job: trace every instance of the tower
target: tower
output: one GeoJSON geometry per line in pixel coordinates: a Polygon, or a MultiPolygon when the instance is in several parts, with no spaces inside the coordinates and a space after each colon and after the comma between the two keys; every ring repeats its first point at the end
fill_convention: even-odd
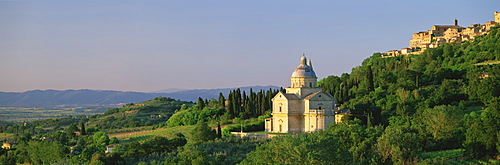
{"type": "Polygon", "coordinates": [[[286,88],[286,93],[280,92],[272,98],[272,118],[266,119],[265,128],[267,132],[289,133],[312,132],[320,130],[325,130],[329,124],[335,121],[333,110],[335,106],[336,99],[327,92],[323,92],[321,87],[316,87],[317,77],[312,66],[312,62],[303,55],[300,61],[299,66],[295,68],[290,78],[290,87],[286,88]]]}
{"type": "Polygon", "coordinates": [[[494,22],[499,23],[500,25],[500,12],[494,12],[494,22]]]}

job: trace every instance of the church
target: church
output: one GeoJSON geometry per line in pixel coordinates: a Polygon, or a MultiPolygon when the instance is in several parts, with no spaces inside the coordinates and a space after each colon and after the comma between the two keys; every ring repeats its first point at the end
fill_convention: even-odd
{"type": "Polygon", "coordinates": [[[301,133],[314,132],[320,130],[325,130],[329,124],[335,121],[335,116],[334,112],[336,100],[332,95],[327,92],[323,92],[321,87],[316,87],[317,79],[310,60],[309,61],[304,54],[300,61],[300,65],[294,70],[290,78],[291,86],[286,89],[286,93],[280,92],[272,98],[272,118],[266,119],[265,128],[266,132],[285,133],[301,133]]]}

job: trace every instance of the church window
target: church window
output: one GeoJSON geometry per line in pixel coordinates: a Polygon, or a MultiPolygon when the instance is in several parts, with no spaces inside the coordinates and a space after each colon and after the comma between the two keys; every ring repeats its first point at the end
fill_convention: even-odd
{"type": "Polygon", "coordinates": [[[317,96],[320,97],[321,97],[321,95],[317,96]]]}
{"type": "Polygon", "coordinates": [[[280,133],[284,131],[282,129],[283,121],[281,119],[278,121],[279,127],[279,131],[280,133]]]}
{"type": "Polygon", "coordinates": [[[310,84],[310,87],[312,87],[312,83],[310,82],[309,86],[310,84]]]}
{"type": "Polygon", "coordinates": [[[322,109],[321,105],[318,109],[322,109]]]}
{"type": "Polygon", "coordinates": [[[279,110],[279,112],[282,112],[282,107],[280,105],[279,110]]]}

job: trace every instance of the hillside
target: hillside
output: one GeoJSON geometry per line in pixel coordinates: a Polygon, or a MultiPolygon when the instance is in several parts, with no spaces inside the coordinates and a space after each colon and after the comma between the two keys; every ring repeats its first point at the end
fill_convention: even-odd
{"type": "MultiPolygon", "coordinates": [[[[98,106],[115,107],[121,104],[142,102],[160,96],[173,98],[185,101],[197,101],[198,97],[206,99],[218,98],[219,93],[227,94],[231,90],[238,89],[236,88],[222,88],[218,89],[203,89],[185,90],[168,93],[153,93],[133,92],[111,91],[89,90],[66,90],[62,91],[54,90],[36,90],[19,93],[9,92],[0,92],[0,106],[43,107],[67,106],[67,107],[90,106],[98,106]]],[[[272,86],[249,86],[239,88],[247,92],[251,88],[255,91],[271,89],[277,89],[280,87],[272,86]]]]}
{"type": "Polygon", "coordinates": [[[17,133],[15,140],[21,142],[15,151],[0,157],[0,161],[8,161],[12,164],[29,162],[34,164],[55,163],[84,164],[264,164],[500,164],[500,145],[498,141],[500,129],[500,66],[500,30],[494,27],[490,33],[467,42],[444,44],[436,48],[426,49],[422,54],[382,58],[378,52],[365,60],[350,73],[324,78],[317,83],[337,98],[341,107],[350,109],[352,113],[343,117],[340,124],[330,124],[326,130],[301,135],[284,133],[271,139],[232,138],[228,128],[232,127],[246,132],[253,126],[259,127],[253,131],[261,130],[272,106],[271,99],[279,90],[274,90],[244,93],[239,90],[230,91],[226,100],[223,96],[216,100],[200,100],[197,104],[161,97],[138,103],[130,103],[122,107],[110,109],[103,114],[51,119],[24,124],[1,126],[2,133],[17,133]],[[103,152],[111,144],[117,147],[107,154],[103,152]],[[42,138],[47,137],[52,141],[32,140],[32,137],[42,138]],[[75,151],[69,154],[67,149],[76,145],[75,151]],[[82,131],[80,135],[75,134],[80,127],[82,131]],[[223,124],[231,124],[223,129],[223,124]],[[261,124],[250,123],[254,121],[261,124]]]}
{"type": "Polygon", "coordinates": [[[104,130],[127,128],[131,128],[145,126],[150,126],[158,124],[163,123],[169,119],[175,112],[183,107],[188,107],[193,105],[194,103],[185,101],[181,101],[169,98],[163,97],[157,97],[153,99],[139,103],[130,103],[119,108],[114,108],[110,109],[103,114],[94,115],[90,117],[88,125],[93,126],[99,129],[104,130]]]}

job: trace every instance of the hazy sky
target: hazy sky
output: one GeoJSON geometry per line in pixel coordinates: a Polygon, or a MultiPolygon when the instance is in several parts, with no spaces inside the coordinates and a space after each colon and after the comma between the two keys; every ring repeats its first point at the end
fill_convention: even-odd
{"type": "Polygon", "coordinates": [[[257,85],[289,86],[289,78],[304,52],[311,61],[319,79],[348,72],[374,53],[407,47],[412,33],[430,29],[433,24],[452,24],[456,17],[462,26],[493,21],[493,11],[500,11],[500,0],[469,1],[449,0],[410,1],[404,0],[295,1],[291,0],[239,0],[119,1],[52,1],[0,1],[0,91],[19,92],[37,89],[87,89],[137,91],[147,92],[169,88],[185,88],[190,89],[235,87],[257,85]]]}

